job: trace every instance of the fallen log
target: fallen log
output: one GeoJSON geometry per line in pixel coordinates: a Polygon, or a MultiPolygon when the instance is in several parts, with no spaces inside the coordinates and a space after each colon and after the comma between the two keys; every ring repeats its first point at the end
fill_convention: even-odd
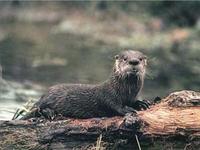
{"type": "Polygon", "coordinates": [[[124,117],[101,118],[81,119],[70,119],[51,121],[41,120],[37,122],[29,120],[25,121],[21,120],[4,121],[0,121],[0,149],[74,149],[109,149],[126,148],[131,147],[131,149],[138,148],[140,142],[142,149],[146,146],[151,147],[157,147],[157,149],[177,148],[179,144],[179,148],[192,149],[200,149],[200,92],[188,91],[173,92],[167,97],[161,100],[160,102],[153,105],[148,110],[140,111],[136,114],[128,114],[124,117]]]}

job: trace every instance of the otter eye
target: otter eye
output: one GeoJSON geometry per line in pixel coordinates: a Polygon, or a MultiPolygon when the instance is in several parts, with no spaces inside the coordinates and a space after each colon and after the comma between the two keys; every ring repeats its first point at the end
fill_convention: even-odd
{"type": "Polygon", "coordinates": [[[127,61],[127,58],[126,57],[122,60],[127,61]]]}
{"type": "Polygon", "coordinates": [[[144,58],[139,58],[140,61],[144,60],[142,59],[144,58]]]}
{"type": "Polygon", "coordinates": [[[119,57],[119,55],[116,55],[115,57],[116,61],[119,57]]]}

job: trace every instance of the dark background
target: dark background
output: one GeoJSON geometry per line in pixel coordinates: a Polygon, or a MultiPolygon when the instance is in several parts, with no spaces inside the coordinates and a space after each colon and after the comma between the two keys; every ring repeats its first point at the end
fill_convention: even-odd
{"type": "Polygon", "coordinates": [[[122,50],[129,49],[139,50],[145,53],[148,57],[148,69],[143,92],[142,93],[142,98],[151,99],[157,96],[167,96],[170,92],[184,89],[199,91],[200,79],[200,10],[200,2],[175,2],[171,1],[149,2],[132,2],[128,1],[118,2],[99,1],[87,2],[33,2],[12,1],[8,2],[0,2],[0,63],[3,69],[2,76],[4,83],[0,90],[4,97],[0,97],[0,103],[7,105],[8,100],[6,98],[12,87],[14,93],[11,103],[17,102],[23,102],[28,99],[22,98],[23,90],[32,89],[36,89],[34,85],[41,86],[43,90],[52,85],[58,83],[98,83],[107,79],[111,71],[113,64],[113,56],[122,50]],[[21,88],[18,86],[22,86],[21,95],[15,91],[21,88]],[[9,82],[10,86],[4,86],[9,82]],[[16,85],[13,89],[13,81],[16,85]]]}

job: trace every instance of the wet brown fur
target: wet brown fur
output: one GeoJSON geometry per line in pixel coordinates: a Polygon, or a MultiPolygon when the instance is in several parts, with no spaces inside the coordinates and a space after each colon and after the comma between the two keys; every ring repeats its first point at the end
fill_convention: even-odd
{"type": "Polygon", "coordinates": [[[33,106],[32,111],[23,117],[22,119],[27,119],[35,117],[39,117],[43,116],[51,119],[60,115],[66,117],[80,118],[103,117],[108,117],[118,115],[124,115],[129,112],[133,112],[134,111],[133,107],[138,95],[140,92],[143,86],[146,64],[146,57],[140,52],[131,50],[127,50],[120,53],[116,58],[112,73],[108,80],[100,84],[95,85],[77,84],[62,84],[56,85],[50,88],[47,93],[42,96],[37,103],[33,106]],[[137,64],[135,63],[140,62],[137,64]]]}

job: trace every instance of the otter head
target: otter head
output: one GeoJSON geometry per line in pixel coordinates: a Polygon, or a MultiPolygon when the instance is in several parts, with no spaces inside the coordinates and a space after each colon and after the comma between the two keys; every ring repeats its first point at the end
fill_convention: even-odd
{"type": "Polygon", "coordinates": [[[118,55],[115,56],[115,62],[114,71],[115,75],[119,75],[120,77],[127,78],[135,76],[140,76],[144,77],[147,63],[147,59],[145,55],[139,51],[127,50],[122,52],[118,55]]]}

